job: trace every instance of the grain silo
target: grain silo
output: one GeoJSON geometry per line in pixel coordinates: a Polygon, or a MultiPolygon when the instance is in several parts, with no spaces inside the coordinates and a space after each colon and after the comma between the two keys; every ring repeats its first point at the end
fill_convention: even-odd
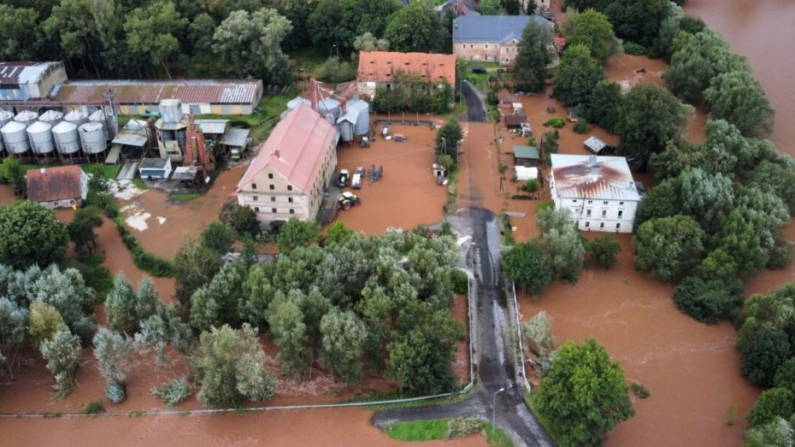
{"type": "Polygon", "coordinates": [[[92,122],[101,124],[107,136],[108,134],[108,127],[104,111],[102,109],[98,109],[90,114],[88,118],[89,122],[92,122]]]}
{"type": "Polygon", "coordinates": [[[28,137],[26,131],[26,125],[17,121],[10,121],[0,129],[6,148],[9,154],[18,155],[24,154],[29,151],[28,137]]]}
{"type": "Polygon", "coordinates": [[[336,124],[337,120],[340,115],[340,102],[336,100],[331,98],[321,100],[318,104],[318,113],[322,116],[326,118],[332,125],[336,124]]]}
{"type": "Polygon", "coordinates": [[[343,141],[348,142],[352,141],[354,136],[354,130],[358,117],[359,109],[355,107],[347,107],[346,112],[341,115],[336,122],[337,128],[340,134],[340,137],[343,141]]]}
{"type": "Polygon", "coordinates": [[[96,122],[88,122],[78,127],[78,131],[80,138],[83,152],[89,155],[102,153],[107,149],[107,133],[104,126],[100,123],[96,122]]]}
{"type": "Polygon", "coordinates": [[[14,117],[14,121],[16,121],[26,125],[30,125],[39,118],[37,113],[29,110],[23,110],[14,117]]]}
{"type": "Polygon", "coordinates": [[[355,99],[348,102],[347,105],[348,110],[354,109],[358,109],[358,114],[354,128],[354,135],[359,136],[367,136],[370,130],[370,126],[369,105],[365,100],[355,99]]]}
{"type": "MultiPolygon", "coordinates": [[[[0,129],[6,124],[12,120],[14,115],[10,112],[2,109],[0,109],[0,129]]],[[[5,151],[5,146],[2,137],[0,137],[0,152],[5,151]]]]}
{"type": "Polygon", "coordinates": [[[37,121],[27,127],[26,131],[28,135],[30,146],[35,155],[46,155],[52,153],[55,149],[51,125],[45,122],[37,121]]]}
{"type": "Polygon", "coordinates": [[[87,108],[84,106],[79,106],[66,114],[63,119],[64,121],[73,123],[79,126],[88,122],[88,116],[89,116],[87,108]]]}
{"type": "Polygon", "coordinates": [[[78,128],[77,124],[68,121],[64,121],[54,126],[52,130],[55,145],[59,154],[64,155],[72,156],[80,151],[80,143],[78,133],[78,128]]]}
{"type": "Polygon", "coordinates": [[[52,126],[54,126],[61,122],[63,119],[64,114],[62,112],[55,110],[49,110],[39,115],[38,121],[50,124],[52,126]]]}

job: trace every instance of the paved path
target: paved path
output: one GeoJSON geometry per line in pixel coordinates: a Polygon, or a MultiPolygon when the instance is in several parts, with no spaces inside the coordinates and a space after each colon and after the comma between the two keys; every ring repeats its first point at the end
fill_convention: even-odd
{"type": "MultiPolygon", "coordinates": [[[[471,207],[459,211],[450,220],[457,232],[472,236],[471,259],[475,260],[473,266],[478,284],[477,327],[471,329],[477,334],[478,378],[480,385],[478,391],[460,403],[424,407],[387,410],[375,413],[371,422],[380,428],[396,422],[419,420],[439,419],[466,416],[488,421],[494,417],[497,424],[507,432],[517,446],[554,446],[553,442],[524,403],[523,389],[512,380],[515,376],[511,362],[507,360],[506,344],[508,329],[506,310],[499,300],[499,250],[501,241],[499,223],[495,213],[478,206],[477,185],[470,183],[469,196],[473,198],[471,207]]],[[[468,114],[473,121],[484,122],[484,116],[481,111],[485,110],[482,98],[470,84],[465,82],[462,88],[468,104],[468,114]]]]}

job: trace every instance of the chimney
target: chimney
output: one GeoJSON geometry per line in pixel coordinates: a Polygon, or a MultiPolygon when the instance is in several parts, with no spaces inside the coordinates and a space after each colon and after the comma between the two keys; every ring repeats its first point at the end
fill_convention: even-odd
{"type": "Polygon", "coordinates": [[[277,158],[281,158],[280,155],[280,149],[281,148],[277,147],[274,152],[274,153],[277,158]]]}
{"type": "Polygon", "coordinates": [[[597,161],[597,156],[595,155],[590,155],[588,158],[588,165],[591,169],[591,175],[595,177],[599,175],[599,169],[597,161]]]}

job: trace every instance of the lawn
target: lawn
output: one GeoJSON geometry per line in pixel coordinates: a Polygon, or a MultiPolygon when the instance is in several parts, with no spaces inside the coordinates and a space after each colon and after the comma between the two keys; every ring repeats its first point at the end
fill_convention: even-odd
{"type": "MultiPolygon", "coordinates": [[[[390,438],[405,442],[440,440],[446,440],[448,431],[448,419],[440,420],[418,421],[391,424],[386,427],[385,431],[390,438]]],[[[501,429],[485,422],[479,422],[482,435],[486,438],[487,443],[492,447],[514,447],[513,443],[506,433],[501,429]]]]}
{"type": "Polygon", "coordinates": [[[170,199],[176,201],[188,201],[193,200],[201,196],[203,194],[195,193],[174,193],[169,196],[170,199]]]}
{"type": "Polygon", "coordinates": [[[217,115],[211,114],[197,115],[195,119],[225,119],[229,120],[231,125],[239,124],[251,129],[251,137],[256,141],[262,141],[266,139],[272,129],[278,121],[281,113],[286,109],[287,102],[298,93],[293,89],[288,89],[284,94],[273,96],[265,96],[258,105],[251,115],[217,115]]]}

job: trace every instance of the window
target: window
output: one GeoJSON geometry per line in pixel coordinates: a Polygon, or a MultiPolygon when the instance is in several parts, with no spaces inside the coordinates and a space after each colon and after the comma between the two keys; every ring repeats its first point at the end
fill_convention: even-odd
{"type": "Polygon", "coordinates": [[[623,215],[623,211],[618,211],[618,216],[620,219],[623,215]]]}
{"type": "Polygon", "coordinates": [[[294,209],[289,209],[289,214],[294,214],[294,209]]]}
{"type": "Polygon", "coordinates": [[[277,213],[277,209],[276,208],[272,208],[272,213],[276,214],[277,213]]]}
{"type": "Polygon", "coordinates": [[[289,203],[293,203],[293,197],[289,197],[288,200],[289,203]]]}
{"type": "Polygon", "coordinates": [[[585,225],[586,228],[589,228],[590,226],[590,222],[586,222],[585,225]]]}
{"type": "Polygon", "coordinates": [[[608,205],[608,201],[603,201],[604,206],[605,205],[608,205]]]}
{"type": "Polygon", "coordinates": [[[256,190],[257,188],[257,187],[256,183],[252,183],[251,188],[253,189],[251,190],[256,190]]]}
{"type": "Polygon", "coordinates": [[[591,204],[593,204],[593,202],[594,201],[590,200],[586,203],[591,204]]]}
{"type": "Polygon", "coordinates": [[[288,191],[292,191],[293,189],[292,185],[288,185],[287,188],[288,191]]]}
{"type": "Polygon", "coordinates": [[[572,203],[577,203],[577,200],[572,200],[572,203]]]}
{"type": "Polygon", "coordinates": [[[260,212],[260,208],[259,207],[255,207],[254,210],[257,214],[258,213],[260,212]]]}
{"type": "Polygon", "coordinates": [[[254,195],[252,198],[253,201],[258,201],[258,196],[254,195]]]}
{"type": "Polygon", "coordinates": [[[623,201],[618,203],[620,204],[618,205],[622,205],[623,207],[624,203],[623,201]]]}
{"type": "Polygon", "coordinates": [[[75,203],[75,201],[76,200],[73,199],[69,200],[69,204],[72,205],[76,204],[75,203]]]}
{"type": "Polygon", "coordinates": [[[275,186],[272,184],[269,185],[269,190],[273,191],[274,189],[275,191],[275,186]]]}
{"type": "Polygon", "coordinates": [[[602,217],[606,217],[607,215],[607,210],[602,210],[602,217]]]}
{"type": "Polygon", "coordinates": [[[474,48],[474,44],[470,44],[470,48],[474,48]]]}
{"type": "Polygon", "coordinates": [[[620,225],[622,224],[618,223],[616,225],[616,229],[620,229],[620,225]]]}
{"type": "Polygon", "coordinates": [[[589,217],[591,216],[591,211],[593,210],[588,209],[586,213],[586,216],[589,217]]]}
{"type": "Polygon", "coordinates": [[[601,224],[600,222],[600,228],[604,228],[605,224],[603,221],[601,224]]]}
{"type": "Polygon", "coordinates": [[[269,173],[268,176],[269,179],[273,179],[274,177],[272,173],[269,173]]]}

